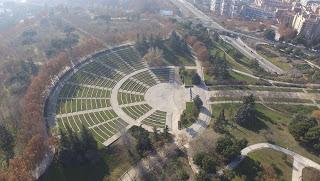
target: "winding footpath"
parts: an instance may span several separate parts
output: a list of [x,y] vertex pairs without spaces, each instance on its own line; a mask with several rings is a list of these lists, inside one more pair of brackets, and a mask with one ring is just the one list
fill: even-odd
[[237,167],[244,159],[250,153],[258,150],[265,149],[273,149],[273,150],[281,152],[287,155],[292,156],[294,160],[293,162],[292,181],[301,181],[302,179],[302,170],[306,167],[311,167],[320,170],[320,165],[317,163],[301,155],[287,149],[280,146],[275,145],[267,143],[259,143],[247,147],[245,148],[241,151],[241,155],[242,155],[240,160],[236,160],[230,163],[227,167],[227,169],[232,169]]

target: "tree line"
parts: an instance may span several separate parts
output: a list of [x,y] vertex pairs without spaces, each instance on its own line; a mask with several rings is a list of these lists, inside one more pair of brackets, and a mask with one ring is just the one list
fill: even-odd
[[[52,147],[53,143],[53,139],[48,129],[44,118],[45,100],[47,96],[47,89],[56,75],[67,66],[71,66],[71,60],[67,53],[63,52],[41,67],[38,74],[33,78],[29,87],[21,102],[22,107],[21,116],[21,120],[19,124],[17,134],[15,146],[15,155],[9,162],[9,167],[5,170],[0,170],[0,180],[34,180],[32,172],[44,158],[46,154]],[[77,60],[81,57],[101,48],[103,46],[94,40],[89,40],[73,50],[76,54],[72,57]]]

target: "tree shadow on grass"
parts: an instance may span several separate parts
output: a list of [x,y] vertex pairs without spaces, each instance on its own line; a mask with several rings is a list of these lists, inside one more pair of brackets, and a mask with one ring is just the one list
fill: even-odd
[[84,164],[69,166],[64,167],[63,165],[56,162],[58,161],[54,161],[48,169],[39,179],[41,181],[53,181],[57,180],[66,181],[71,180],[84,181],[88,181],[92,180],[101,181],[105,178],[104,177],[110,174],[109,167],[106,162],[102,159],[100,161],[94,164]]
[[243,126],[247,129],[257,133],[262,130],[264,129],[268,129],[268,127],[264,121],[263,118],[259,117],[259,116],[258,114],[256,121],[253,123],[249,125],[245,126]]
[[246,157],[234,171],[235,171],[236,175],[240,176],[238,177],[245,176],[246,176],[246,180],[250,180],[251,181],[256,180],[256,179],[261,171],[262,171],[262,169],[259,162],[254,160],[249,157]]
[[265,113],[257,111],[257,116],[260,120],[261,118],[261,121],[270,122],[272,124],[276,124],[276,122],[266,115],[265,114]]

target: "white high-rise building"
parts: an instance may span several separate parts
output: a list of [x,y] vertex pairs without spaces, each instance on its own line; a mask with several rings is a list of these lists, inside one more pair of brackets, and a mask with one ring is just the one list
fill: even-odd
[[210,8],[213,13],[219,16],[224,16],[233,17],[234,13],[235,5],[235,0],[211,0],[211,8]]

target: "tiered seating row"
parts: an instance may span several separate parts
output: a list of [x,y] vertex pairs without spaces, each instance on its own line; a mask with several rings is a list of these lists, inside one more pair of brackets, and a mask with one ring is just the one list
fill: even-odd
[[58,100],[57,109],[57,114],[63,114],[77,112],[81,111],[97,109],[102,108],[106,108],[111,106],[110,100],[108,99],[60,99]]
[[125,129],[128,125],[128,123],[127,123],[120,118],[119,119],[108,122],[100,125],[91,129],[92,131],[93,129],[93,134],[96,138],[98,141],[102,143],[106,141],[111,137],[117,133],[122,129]]
[[145,96],[132,94],[120,92],[118,94],[118,101],[119,105],[128,104],[137,102],[141,102],[144,101],[144,97]]
[[139,83],[138,83],[131,79],[129,79],[125,81],[120,88],[120,89],[133,92],[137,92],[144,93],[146,92],[148,88]]
[[134,69],[122,61],[120,57],[115,54],[111,52],[105,55],[100,56],[96,58],[97,61],[107,65],[113,67],[118,70],[125,73],[129,73],[133,71],[134,71]]
[[123,79],[123,76],[115,71],[108,68],[96,62],[91,62],[81,69],[81,70],[89,72],[97,75],[111,79],[116,81],[121,80],[122,77]]
[[[128,126],[128,123],[121,119],[111,108],[110,97],[111,91],[114,87],[124,76],[141,69],[146,68],[146,66],[141,60],[136,50],[132,47],[123,47],[94,57],[92,62],[84,64],[82,68],[76,72],[64,86],[60,92],[57,107],[57,122],[60,128],[66,128],[67,125],[74,131],[79,131],[82,126],[84,126],[91,130],[96,139],[100,142],[103,143],[122,129]],[[151,71],[145,71],[135,75],[124,82],[118,93],[118,102],[121,106],[123,111],[129,116],[137,120],[147,113],[151,113],[152,107],[144,103],[144,98],[143,94],[151,87],[158,83]],[[162,128],[165,126],[166,116],[166,112],[156,111],[147,118],[143,120],[143,124]],[[156,69],[154,72],[161,82],[170,82],[171,74],[174,73],[173,69]]]
[[150,126],[158,128],[164,128],[166,124],[166,112],[156,110],[158,111],[155,112],[147,118],[142,121],[142,123],[147,125]]
[[99,89],[92,88],[75,85],[67,84],[65,84],[59,95],[60,98],[73,98],[77,97],[84,98],[110,98],[110,96],[111,92],[109,90]]
[[88,85],[95,86],[103,87],[108,88],[113,88],[116,84],[116,82],[115,81],[111,81],[108,79],[104,79],[90,74],[85,72],[79,71],[73,75],[69,81],[70,82],[78,84]]
[[131,117],[136,120],[148,112],[152,109],[149,105],[145,104],[141,104],[143,105],[137,105],[133,106],[125,107],[122,108],[125,113]]
[[92,127],[96,125],[117,117],[117,116],[114,111],[110,110],[105,110],[107,111],[94,112],[76,115],[59,118],[58,117],[58,122],[59,126],[64,126],[60,128],[65,128],[66,124],[67,125],[71,128],[76,131],[79,131],[80,125],[82,124],[86,127]]
[[147,67],[142,63],[142,62],[137,53],[133,48],[129,47],[128,48],[119,50],[116,52],[121,58],[137,70],[142,69]]
[[134,78],[146,84],[147,85],[149,85],[151,87],[157,84],[156,80],[154,79],[149,71],[145,71],[143,72],[142,72],[133,76],[133,78]]
[[66,128],[66,126],[69,126],[72,130],[77,131],[81,130],[82,125],[92,130],[95,137],[102,143],[115,134],[121,129],[126,127],[129,124],[119,118],[117,118],[117,115],[112,111],[102,111],[100,112],[90,113],[71,116],[60,118],[59,117],[57,121],[60,128]]
[[162,68],[160,69],[152,69],[152,72],[157,76],[160,81],[161,82],[163,83],[170,82],[170,77],[173,77],[174,73],[174,69],[168,68]]

